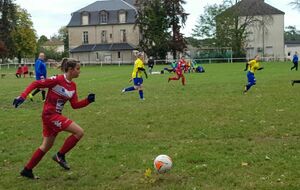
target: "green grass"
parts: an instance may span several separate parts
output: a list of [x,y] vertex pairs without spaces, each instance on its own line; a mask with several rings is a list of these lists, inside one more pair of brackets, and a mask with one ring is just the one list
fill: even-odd
[[[300,86],[291,87],[290,80],[300,78],[300,71],[289,71],[291,63],[263,63],[265,70],[256,73],[257,85],[245,95],[242,94],[243,86],[246,82],[246,73],[242,71],[245,64],[212,64],[204,65],[207,72],[203,74],[186,74],[187,84],[184,88],[179,81],[166,82],[170,74],[152,75],[144,81],[146,101],[139,101],[137,92],[120,95],[121,89],[130,85],[128,81],[133,66],[82,67],[81,77],[76,80],[79,95],[82,99],[90,92],[96,93],[96,102],[83,109],[73,111],[68,103],[65,107],[64,114],[78,123],[85,131],[85,136],[67,156],[72,170],[65,172],[51,160],[51,156],[58,150],[67,134],[63,132],[58,136],[54,146],[46,155],[34,171],[41,179],[36,181],[32,181],[19,177],[19,172],[41,142],[41,114],[42,108],[41,95],[37,95],[34,102],[27,101],[17,110],[11,106],[12,101],[33,79],[16,79],[13,74],[15,69],[1,69],[0,73],[7,73],[6,77],[0,81],[0,189],[149,189],[206,189],[210,190],[223,189],[300,189],[300,153],[299,148],[300,132],[299,128]],[[160,154],[166,154],[173,158],[174,167],[167,175],[158,175],[153,173],[151,177],[145,178],[144,173],[147,168],[153,169],[153,159]],[[49,70],[50,74],[58,73],[58,70]]]

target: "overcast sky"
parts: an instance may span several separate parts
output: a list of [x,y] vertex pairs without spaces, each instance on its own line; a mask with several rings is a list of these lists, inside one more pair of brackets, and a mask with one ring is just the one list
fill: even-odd
[[[51,36],[56,33],[61,26],[67,25],[71,17],[71,13],[80,9],[96,1],[97,0],[15,0],[15,3],[18,4],[23,8],[24,8],[31,14],[33,23],[38,36],[45,35],[49,38]],[[204,7],[215,3],[219,4],[223,2],[223,0],[186,0],[188,4],[184,5],[186,12],[190,14],[187,21],[186,26],[183,30],[184,36],[190,36],[193,29],[199,16],[199,15],[203,14]],[[265,2],[284,12],[285,12],[285,26],[296,25],[297,29],[300,29],[300,23],[298,19],[300,19],[300,11],[293,9],[289,4],[290,0],[265,0]]]

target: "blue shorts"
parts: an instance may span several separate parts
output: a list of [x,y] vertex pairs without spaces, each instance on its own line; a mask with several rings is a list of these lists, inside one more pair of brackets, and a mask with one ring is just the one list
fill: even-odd
[[143,83],[143,79],[141,78],[134,78],[133,81],[135,86],[139,86]]
[[248,83],[255,85],[256,84],[256,80],[254,74],[255,73],[253,73],[249,71],[248,71],[247,75],[248,81]]

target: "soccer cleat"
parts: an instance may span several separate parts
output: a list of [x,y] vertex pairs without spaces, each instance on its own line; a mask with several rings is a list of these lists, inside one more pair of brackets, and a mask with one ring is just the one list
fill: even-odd
[[31,101],[33,101],[33,96],[30,92],[28,96]]
[[39,179],[39,177],[34,176],[33,171],[32,173],[32,169],[29,170],[29,169],[24,168],[20,173],[21,176],[31,179]]
[[56,162],[62,167],[66,170],[70,170],[70,168],[67,163],[65,159],[65,158],[64,154],[63,156],[59,156],[57,152],[52,158],[55,162]]
[[293,87],[295,82],[293,80],[292,79],[291,84]]
[[168,78],[168,84],[170,82],[170,78]]
[[121,90],[121,94],[124,94],[125,92],[125,88]]

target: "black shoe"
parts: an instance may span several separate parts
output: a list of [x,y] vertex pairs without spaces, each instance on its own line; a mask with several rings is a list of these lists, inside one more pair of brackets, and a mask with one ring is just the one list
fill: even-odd
[[30,179],[39,179],[39,177],[35,177],[32,171],[32,169],[29,170],[29,169],[24,168],[20,173],[21,176],[26,177]]
[[51,158],[55,161],[62,167],[66,170],[70,170],[70,168],[67,163],[65,159],[65,158],[64,154],[63,156],[58,154],[57,152],[56,154]]
[[293,87],[295,82],[293,80],[292,79],[291,84]]

